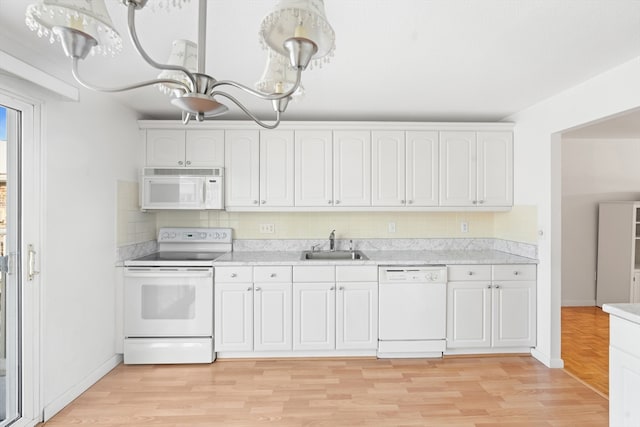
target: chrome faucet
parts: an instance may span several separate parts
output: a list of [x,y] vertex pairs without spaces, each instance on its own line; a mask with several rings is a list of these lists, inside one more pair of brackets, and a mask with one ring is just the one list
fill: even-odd
[[329,240],[329,247],[330,251],[335,251],[335,230],[334,230],[330,233]]

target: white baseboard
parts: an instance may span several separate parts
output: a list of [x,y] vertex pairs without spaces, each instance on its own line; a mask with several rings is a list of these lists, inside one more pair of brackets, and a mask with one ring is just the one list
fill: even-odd
[[44,421],[46,422],[85,391],[122,362],[123,359],[121,354],[116,354],[110,359],[94,371],[73,387],[57,398],[53,401],[45,405],[43,413]]
[[564,361],[560,358],[556,359],[552,359],[549,355],[545,354],[534,348],[535,349],[531,349],[531,355],[536,359],[545,365],[550,368],[557,368],[559,369],[564,368]]
[[596,306],[596,300],[594,299],[587,299],[583,300],[562,300],[561,302],[561,306],[565,307],[592,306],[590,307]]

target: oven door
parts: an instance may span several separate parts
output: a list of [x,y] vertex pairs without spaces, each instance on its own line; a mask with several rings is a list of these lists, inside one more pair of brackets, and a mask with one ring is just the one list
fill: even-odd
[[188,268],[184,267],[130,267],[125,269],[124,294],[124,334],[126,338],[143,337],[213,337],[213,267]]

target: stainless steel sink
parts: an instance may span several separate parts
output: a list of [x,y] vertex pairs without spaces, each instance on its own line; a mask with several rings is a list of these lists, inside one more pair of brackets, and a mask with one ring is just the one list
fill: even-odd
[[338,251],[303,251],[301,256],[301,260],[332,260],[330,261],[339,260],[368,260],[368,257],[358,250],[351,251],[345,250]]

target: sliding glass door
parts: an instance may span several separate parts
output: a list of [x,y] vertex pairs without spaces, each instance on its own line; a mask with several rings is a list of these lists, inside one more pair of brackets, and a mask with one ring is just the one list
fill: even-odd
[[21,356],[21,282],[20,278],[21,264],[19,254],[20,240],[20,191],[18,154],[20,143],[21,115],[19,111],[0,105],[0,426],[6,425],[20,418],[22,409],[20,360]]

